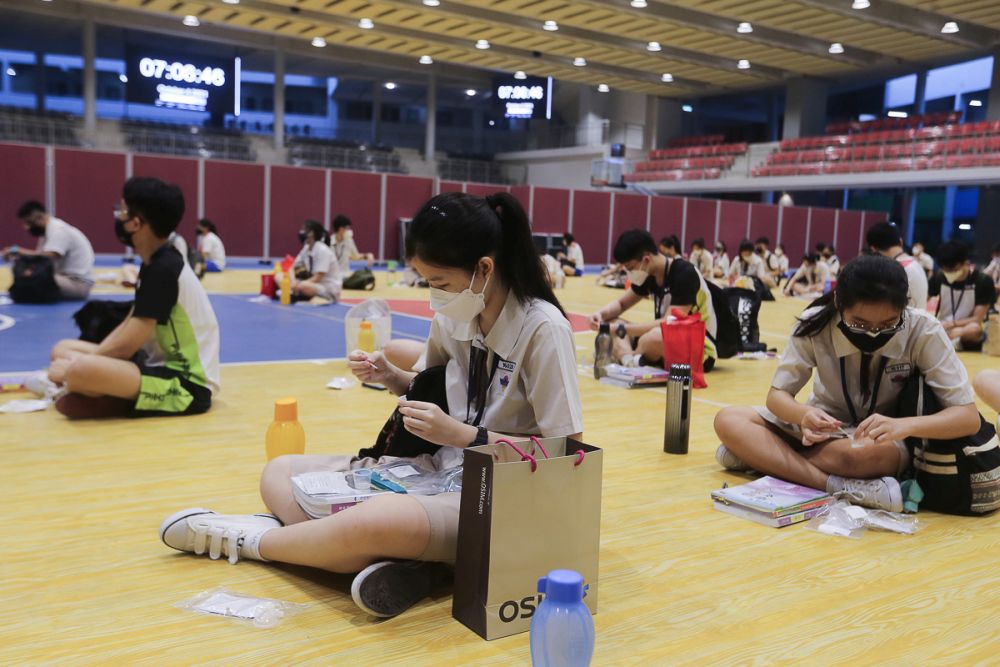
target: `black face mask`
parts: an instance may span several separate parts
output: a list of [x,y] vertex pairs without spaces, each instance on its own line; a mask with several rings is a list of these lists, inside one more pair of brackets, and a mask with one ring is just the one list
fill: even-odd
[[838,327],[851,344],[861,351],[870,354],[876,352],[889,342],[897,332],[896,331],[880,333],[874,337],[866,334],[857,333],[850,331],[843,320],[838,323]]
[[130,248],[134,247],[133,237],[134,233],[129,233],[124,227],[125,222],[116,217],[115,220],[115,234],[117,238],[121,243]]
[[298,231],[298,239],[301,244],[305,244],[307,237],[307,232],[302,231]]
[[29,225],[28,230],[29,234],[35,237],[41,237],[45,235],[46,229],[45,227],[38,225]]

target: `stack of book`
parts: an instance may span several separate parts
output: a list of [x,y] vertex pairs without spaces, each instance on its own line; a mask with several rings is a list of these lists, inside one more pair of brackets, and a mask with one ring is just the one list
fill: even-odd
[[669,377],[669,371],[662,368],[648,366],[628,367],[615,364],[610,364],[605,367],[606,375],[600,379],[600,383],[627,388],[633,388],[647,386],[660,386],[665,385]]
[[828,493],[767,476],[749,483],[733,487],[725,487],[711,493],[715,509],[765,525],[778,528],[808,520],[824,511],[825,507],[834,500]]

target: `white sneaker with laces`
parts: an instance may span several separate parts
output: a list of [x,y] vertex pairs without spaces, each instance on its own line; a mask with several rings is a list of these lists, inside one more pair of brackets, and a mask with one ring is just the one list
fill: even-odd
[[901,488],[899,483],[895,478],[887,476],[875,479],[863,479],[845,478],[830,474],[827,485],[827,492],[850,501],[855,504],[874,509],[880,509],[898,513],[903,511],[903,501]]
[[264,561],[259,552],[259,542],[264,533],[283,524],[274,515],[266,514],[244,515],[220,515],[211,510],[200,508],[191,508],[174,513],[165,519],[160,526],[160,537],[165,544],[180,551],[203,554],[207,551],[211,559],[217,559],[222,555],[227,556],[230,563],[235,564],[241,557]]
[[724,468],[731,471],[740,472],[747,472],[752,469],[729,450],[724,444],[720,444],[717,449],[715,455],[716,461]]

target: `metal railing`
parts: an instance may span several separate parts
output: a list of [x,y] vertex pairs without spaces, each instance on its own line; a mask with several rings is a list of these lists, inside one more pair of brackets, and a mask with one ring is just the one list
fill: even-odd
[[491,161],[460,158],[445,158],[438,161],[438,176],[445,180],[514,185],[524,184],[526,180],[527,170],[526,165],[511,165]]
[[319,142],[296,140],[287,147],[288,163],[297,166],[309,166],[385,173],[406,173],[400,155],[392,150],[370,149],[366,147],[357,147],[339,146]]
[[81,124],[72,120],[54,117],[36,116],[16,112],[0,111],[0,140],[30,143],[76,146],[82,145],[79,135]]
[[202,132],[193,126],[189,129],[182,127],[166,129],[138,127],[123,124],[121,129],[129,149],[137,152],[154,153],[233,160],[253,161],[257,158],[247,138],[240,136],[228,136]]

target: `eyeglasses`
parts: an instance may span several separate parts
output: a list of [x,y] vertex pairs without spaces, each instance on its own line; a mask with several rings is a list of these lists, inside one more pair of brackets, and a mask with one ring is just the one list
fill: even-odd
[[894,325],[886,327],[872,327],[856,323],[850,323],[841,315],[845,326],[851,333],[867,335],[871,337],[875,337],[881,334],[888,333],[895,333],[902,329],[904,325],[905,314],[900,316],[899,321]]

